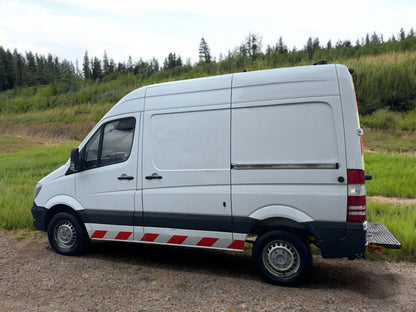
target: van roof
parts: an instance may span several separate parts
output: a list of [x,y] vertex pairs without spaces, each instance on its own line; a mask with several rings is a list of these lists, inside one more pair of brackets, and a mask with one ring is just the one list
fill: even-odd
[[[138,111],[144,110],[144,98],[149,99],[154,97],[203,92],[217,90],[228,90],[251,86],[273,85],[273,95],[274,99],[280,98],[322,96],[339,95],[339,89],[337,79],[337,67],[340,66],[348,70],[344,65],[332,65],[305,66],[271,69],[222,75],[168,82],[150,85],[139,88],[131,92],[125,96],[108,112],[106,116],[129,112],[132,108],[126,111],[121,107],[132,107],[131,100],[139,100],[138,102],[143,104],[143,107],[137,107],[133,110]],[[145,110],[160,109],[162,108],[153,108],[147,105]],[[172,102],[168,104],[173,107],[179,104]]]

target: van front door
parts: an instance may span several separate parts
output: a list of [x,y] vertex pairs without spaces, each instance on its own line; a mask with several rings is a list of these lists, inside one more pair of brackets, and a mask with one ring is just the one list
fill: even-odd
[[232,215],[230,195],[230,111],[228,104],[215,106],[215,109],[198,108],[186,109],[168,109],[144,112],[143,163],[143,215],[144,235],[141,241],[165,244],[175,244],[226,249],[236,248],[233,238],[232,229]]
[[139,209],[141,210],[141,200],[134,200],[142,194],[136,194],[136,186],[138,179],[137,163],[138,159],[138,145],[140,114],[136,114],[105,121],[97,130],[82,149],[80,153],[82,168],[81,172],[76,173],[76,194],[78,200],[84,208],[84,220],[88,233],[92,239],[121,240],[133,240],[133,226],[135,202],[140,205]]

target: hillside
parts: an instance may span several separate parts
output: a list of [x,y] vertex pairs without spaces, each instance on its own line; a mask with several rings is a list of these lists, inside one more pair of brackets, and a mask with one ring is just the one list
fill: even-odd
[[[190,68],[182,67],[158,72],[145,79],[131,73],[115,75],[101,81],[80,80],[78,89],[65,92],[57,92],[55,84],[33,86],[0,92],[0,135],[32,137],[56,141],[81,140],[110,107],[128,92],[143,85],[169,80],[184,79],[207,75],[207,69],[211,69],[212,74],[222,74],[222,62],[218,64],[200,64]],[[367,149],[374,150],[385,149],[391,151],[416,152],[416,137],[414,133],[416,129],[416,52],[407,51],[405,52],[394,52],[370,56],[334,60],[335,63],[342,63],[355,70],[353,77],[355,85],[362,125],[366,130],[365,141]],[[252,63],[260,69],[269,67],[259,61]]]

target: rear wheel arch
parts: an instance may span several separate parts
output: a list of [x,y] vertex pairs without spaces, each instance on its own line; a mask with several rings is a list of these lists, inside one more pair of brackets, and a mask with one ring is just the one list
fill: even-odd
[[251,233],[259,236],[271,231],[275,231],[278,230],[292,233],[297,236],[303,240],[307,241],[308,236],[310,236],[309,230],[305,224],[286,218],[278,217],[273,217],[264,220],[260,220],[255,223],[251,230]]

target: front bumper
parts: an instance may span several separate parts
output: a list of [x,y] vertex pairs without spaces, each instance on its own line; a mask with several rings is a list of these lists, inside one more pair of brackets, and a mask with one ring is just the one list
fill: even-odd
[[46,208],[37,206],[34,202],[31,211],[33,218],[33,224],[36,229],[42,231],[46,232],[47,231],[46,224],[46,219],[47,211],[48,211]]

